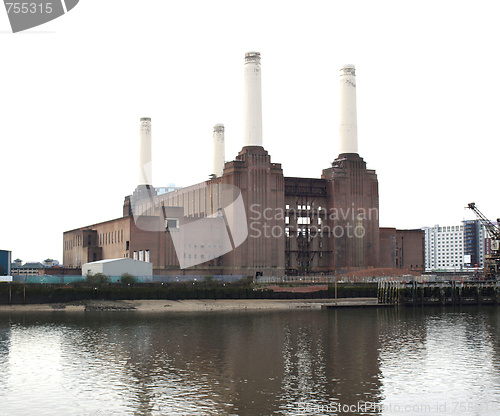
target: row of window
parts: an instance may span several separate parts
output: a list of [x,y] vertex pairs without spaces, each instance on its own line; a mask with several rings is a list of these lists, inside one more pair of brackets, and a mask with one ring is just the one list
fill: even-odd
[[[208,244],[207,247],[207,249],[218,249],[216,248],[222,249],[222,245],[221,244],[217,245],[218,244]],[[197,249],[197,244],[192,245],[190,244],[184,244],[184,249],[188,249],[187,248],[191,249],[193,245],[194,250],[195,249]],[[205,249],[205,244],[200,244],[200,249]]]
[[150,250],[149,249],[145,250],[133,251],[133,259],[136,260],[148,262],[150,262]]
[[[307,204],[298,204],[297,206],[297,210],[311,210],[311,205]],[[286,210],[290,209],[290,205],[288,204],[286,204],[285,207]],[[321,207],[319,207],[318,210],[321,210]]]
[[[205,260],[205,259],[208,260],[215,259],[219,257],[221,256],[209,254],[205,257],[205,255],[204,254],[200,254],[200,259]],[[190,254],[184,253],[184,258],[192,259],[191,258],[197,259],[197,254]]]
[[448,232],[459,231],[463,231],[463,225],[458,226],[458,225],[456,226],[449,226],[439,227],[438,230],[440,232]]
[[[83,242],[83,240],[82,235],[78,234],[79,235],[75,235],[69,240],[64,241],[64,250],[70,250],[74,247],[82,246]],[[91,238],[91,236],[89,236],[89,241]]]
[[113,231],[99,234],[99,246],[100,246],[117,243],[123,243],[124,238],[123,237],[123,230],[118,231],[117,230]]

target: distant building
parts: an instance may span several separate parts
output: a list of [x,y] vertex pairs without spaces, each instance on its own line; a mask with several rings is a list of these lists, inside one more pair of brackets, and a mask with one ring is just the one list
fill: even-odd
[[42,263],[38,262],[30,262],[20,266],[18,262],[12,264],[12,276],[37,276],[43,274],[45,267]]
[[484,268],[484,263],[485,255],[490,252],[490,245],[491,241],[486,230],[479,220],[466,220],[460,225],[424,227],[425,235],[425,267],[427,271],[446,270],[452,270],[472,268]]
[[[464,265],[467,267],[476,267],[483,268],[485,255],[490,242],[488,235],[484,227],[479,220],[471,220],[469,221],[464,221]],[[489,246],[488,251],[489,253]]]
[[416,271],[423,271],[425,268],[425,255],[424,251],[425,245],[425,235],[424,231],[420,229],[408,230],[398,230],[394,228],[380,228],[380,267],[394,268],[398,269]]
[[396,267],[404,270],[423,271],[425,270],[425,234],[423,230],[419,229],[414,229],[412,230],[396,230]]
[[59,261],[55,260],[49,258],[49,259],[44,260],[43,265],[46,267],[54,267],[59,266]]
[[379,266],[385,268],[396,268],[396,228],[380,227],[379,230],[380,250],[379,261]]
[[433,227],[424,227],[425,237],[425,271],[442,270],[450,270],[463,269],[464,265],[464,225],[456,225],[444,226],[436,225]]
[[11,274],[11,251],[4,250],[0,250],[0,276],[10,276]]

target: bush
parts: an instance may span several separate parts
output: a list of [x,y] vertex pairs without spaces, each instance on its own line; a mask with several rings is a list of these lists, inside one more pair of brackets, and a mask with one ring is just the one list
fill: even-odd
[[121,283],[124,284],[132,285],[136,283],[136,280],[134,276],[128,273],[124,273],[121,277]]
[[101,273],[98,273],[94,274],[90,274],[86,276],[86,282],[93,285],[97,285],[107,283],[110,281],[109,277]]

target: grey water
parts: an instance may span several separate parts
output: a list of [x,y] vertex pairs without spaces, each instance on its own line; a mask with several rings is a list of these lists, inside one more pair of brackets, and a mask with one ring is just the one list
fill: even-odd
[[165,313],[157,315],[132,312],[63,312],[0,314],[0,415],[311,415],[362,414],[371,415],[430,414],[500,415],[500,307],[483,307],[408,309],[363,309]]

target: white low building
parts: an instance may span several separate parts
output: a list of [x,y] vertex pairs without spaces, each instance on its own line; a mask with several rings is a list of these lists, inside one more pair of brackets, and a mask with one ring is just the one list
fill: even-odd
[[148,262],[140,261],[129,258],[119,258],[117,259],[111,259],[96,261],[97,262],[86,263],[82,265],[82,274],[85,276],[89,274],[94,275],[98,273],[101,273],[113,279],[121,276],[126,273],[138,278],[142,281],[152,280],[153,272],[153,264]]

